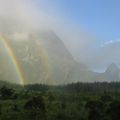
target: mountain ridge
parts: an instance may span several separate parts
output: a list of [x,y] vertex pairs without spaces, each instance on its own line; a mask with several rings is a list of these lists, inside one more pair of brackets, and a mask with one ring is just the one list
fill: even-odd
[[[92,82],[99,81],[97,82],[110,81],[119,81],[120,79],[120,69],[113,62],[104,73],[97,73],[90,70],[86,67],[86,65],[76,62],[71,54],[67,49],[61,39],[52,31],[41,31],[43,32],[35,33],[31,33],[27,34],[25,33],[23,34],[19,33],[15,35],[18,35],[14,38],[13,39],[13,35],[7,35],[5,36],[9,38],[7,41],[13,50],[18,62],[20,65],[24,74],[25,79],[26,83],[30,84],[31,83],[56,84],[64,84],[78,82]],[[0,73],[0,77],[3,76],[1,79],[7,79],[9,82],[9,79],[14,79],[14,82],[16,82],[16,77],[14,77],[14,73],[9,72],[11,68],[8,69],[7,65],[10,62],[6,60],[5,61],[6,57],[5,56],[2,62],[0,62],[0,67],[6,68],[1,70]],[[16,39],[19,38],[20,35],[20,39],[22,38],[22,40],[18,40]],[[4,50],[3,53],[0,53],[4,55]],[[24,36],[22,37],[21,36],[22,34]],[[5,64],[6,61],[7,64]],[[10,77],[13,76],[13,78]]]

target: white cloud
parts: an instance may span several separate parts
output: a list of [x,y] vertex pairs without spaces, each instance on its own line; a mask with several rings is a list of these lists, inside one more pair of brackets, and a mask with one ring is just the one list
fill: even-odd
[[120,39],[116,39],[118,40],[111,40],[107,41],[102,45],[104,46],[105,45],[112,44],[118,42],[120,42]]
[[104,45],[110,44],[116,42],[113,40],[112,40],[105,42]]
[[[57,10],[57,7],[53,6],[49,6],[49,4],[50,2],[44,4],[46,8],[53,8],[56,14],[50,13],[48,14],[45,10],[41,5],[43,1],[39,1],[40,6],[39,8],[35,6],[34,1],[30,0],[0,0],[0,32],[12,32],[14,38],[18,38],[19,35],[20,39],[24,38],[25,36],[21,33],[24,32],[33,32],[39,29],[46,29],[48,28],[54,30],[58,35],[64,42],[68,48],[73,54],[76,58],[80,50],[80,55],[83,56],[85,49],[87,48],[94,42],[93,37],[92,37],[87,33],[76,25],[70,22],[70,20],[66,19],[64,15],[63,17]],[[22,34],[21,36],[20,38],[20,34]],[[81,53],[81,50],[82,51],[84,52]]]
[[120,52],[119,54],[120,48],[120,41],[119,39],[117,40],[109,41],[106,43],[104,43],[104,45],[94,49],[92,53],[89,55],[88,59],[85,59],[85,63],[90,67],[96,70],[102,69],[102,70],[106,68],[106,67],[112,63],[116,63],[119,67],[120,65],[120,54],[119,56]]

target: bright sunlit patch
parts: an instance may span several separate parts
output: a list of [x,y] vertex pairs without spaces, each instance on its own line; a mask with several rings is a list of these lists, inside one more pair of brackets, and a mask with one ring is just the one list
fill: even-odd
[[22,71],[20,68],[19,64],[14,53],[12,49],[8,43],[6,39],[3,35],[0,35],[0,41],[2,45],[3,43],[3,47],[6,49],[8,56],[12,59],[10,59],[12,62],[17,74],[18,78],[20,82],[18,82],[22,85],[26,84],[25,83],[25,80],[23,76]]

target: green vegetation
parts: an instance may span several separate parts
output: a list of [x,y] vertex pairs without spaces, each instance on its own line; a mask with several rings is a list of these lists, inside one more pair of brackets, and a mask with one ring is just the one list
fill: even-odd
[[2,85],[0,89],[0,120],[119,120],[120,118],[120,84],[119,82],[115,82],[111,83],[103,82],[105,83],[79,83],[60,86],[50,86],[38,84],[23,86],[25,87],[19,86],[18,89],[14,85],[6,84],[8,83],[2,84]]

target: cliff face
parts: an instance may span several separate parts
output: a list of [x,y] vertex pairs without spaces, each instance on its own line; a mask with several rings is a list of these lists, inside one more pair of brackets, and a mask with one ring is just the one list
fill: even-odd
[[[38,33],[16,33],[13,35],[7,34],[5,37],[8,39],[5,39],[8,43],[10,47],[11,47],[17,62],[24,77],[26,83],[34,83],[55,84],[63,84],[75,82],[81,82],[110,81],[119,81],[120,79],[120,71],[118,67],[114,64],[111,64],[105,72],[101,74],[99,73],[95,73],[89,70],[88,69],[85,65],[78,63],[74,60],[72,56],[66,48],[63,42],[62,41],[54,32],[50,31],[41,31]],[[3,44],[0,41],[0,47],[1,51],[0,55],[1,55],[0,65],[1,69],[0,72],[0,76],[1,80],[5,80],[19,83],[19,81],[15,71],[13,62],[6,50]]]
[[[85,65],[81,64],[79,64],[74,60],[72,56],[66,48],[64,44],[60,39],[54,32],[50,31],[42,31],[42,32],[35,34],[28,34],[26,38],[22,32],[23,37],[18,34],[15,35],[17,36],[11,37],[10,35],[6,36],[10,39],[6,39],[9,44],[11,47],[12,48],[17,60],[21,67],[21,69],[24,75],[25,79],[27,83],[36,83],[55,84],[62,84],[80,81],[88,81],[88,77],[90,79],[91,74],[92,72],[87,69]],[[9,69],[11,69],[12,66],[8,67],[10,68],[6,67],[9,65],[5,64],[2,66],[4,64],[0,65],[4,68],[5,68],[4,72],[1,73],[1,76],[5,76],[1,79],[5,79],[9,80],[9,78],[13,79],[17,79],[15,77],[11,77],[10,77],[12,73],[13,75],[16,73],[9,72],[8,77],[6,77]],[[9,62],[8,60],[4,60],[7,58],[3,58],[3,61]],[[22,40],[19,40],[19,36],[20,36]],[[4,55],[4,52],[1,53]]]

